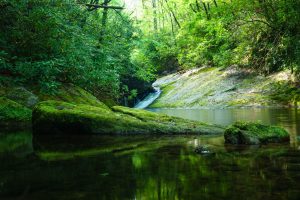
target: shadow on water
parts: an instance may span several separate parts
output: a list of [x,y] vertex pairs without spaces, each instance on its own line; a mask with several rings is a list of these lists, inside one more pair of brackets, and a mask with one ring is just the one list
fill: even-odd
[[[292,140],[292,145],[242,146],[236,147],[224,144],[223,136],[164,136],[160,137],[140,136],[104,136],[84,137],[80,136],[56,137],[45,137],[32,138],[31,132],[22,132],[4,133],[0,134],[0,199],[24,199],[28,200],[53,199],[170,199],[269,199],[297,199],[300,195],[300,151]],[[297,139],[298,118],[283,114],[273,114],[274,118],[282,120],[269,122],[273,124],[287,123],[287,116],[291,119],[290,129]],[[196,147],[206,145],[214,154],[202,155],[195,152]],[[259,114],[252,113],[256,121],[267,114]],[[228,118],[233,117],[227,114]]]

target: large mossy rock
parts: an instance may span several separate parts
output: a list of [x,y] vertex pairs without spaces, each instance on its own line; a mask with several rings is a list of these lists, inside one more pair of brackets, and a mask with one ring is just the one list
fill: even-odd
[[23,87],[11,87],[7,93],[6,97],[20,104],[29,108],[31,108],[35,106],[39,101],[39,98],[34,94],[30,91]]
[[40,99],[43,101],[53,100],[66,102],[74,104],[85,104],[95,106],[101,106],[99,107],[106,106],[102,102],[98,100],[95,96],[83,89],[77,86],[70,84],[65,84],[67,85],[63,85],[53,94],[39,94]]
[[31,113],[32,111],[26,107],[20,104],[5,97],[0,97],[0,126],[5,127],[9,125],[15,127],[16,129],[16,126],[21,126],[19,127],[30,125],[31,117]]
[[123,135],[134,134],[219,134],[223,132],[223,128],[194,121],[185,120],[180,118],[172,117],[162,114],[153,113],[148,111],[134,109],[118,106],[114,107],[111,109],[104,105],[93,106],[84,104],[74,104],[57,101],[44,101],[46,102],[41,102],[33,109],[33,133],[41,135],[42,134],[69,134],[73,135],[80,134],[100,134],[104,135],[110,134],[114,135],[119,134]]
[[237,122],[227,128],[224,133],[225,143],[230,144],[238,144],[253,145],[257,144],[276,143],[287,142],[290,140],[289,133],[284,129],[280,127],[274,126],[263,125],[258,123],[244,122]]

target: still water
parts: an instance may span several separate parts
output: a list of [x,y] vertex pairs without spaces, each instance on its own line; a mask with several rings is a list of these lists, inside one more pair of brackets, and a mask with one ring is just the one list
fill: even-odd
[[[258,110],[252,109],[230,110],[170,110],[164,109],[158,111],[187,118],[225,125],[236,120],[259,120],[272,124],[280,124],[291,130],[294,140],[291,144],[245,147],[224,146],[223,136],[200,136],[152,137],[148,136],[114,137],[110,136],[102,137],[95,136],[87,138],[83,137],[53,138],[39,138],[40,143],[45,145],[39,146],[35,145],[36,138],[32,138],[30,131],[26,131],[0,134],[0,199],[26,199],[30,200],[55,199],[174,199],[245,199],[275,199],[293,199],[298,200],[300,196],[300,152],[297,145],[297,133],[300,115],[297,110],[272,110],[264,109]],[[214,154],[206,155],[198,155],[194,150],[199,145],[207,145]]]
[[219,109],[170,109],[164,108],[162,109],[147,109],[155,112],[164,113],[173,116],[180,117],[193,120],[196,120],[208,123],[221,125],[226,126],[231,124],[237,121],[243,121],[260,122],[264,124],[272,125],[276,125],[284,127],[290,133],[291,137],[291,145],[297,145],[300,134],[300,109],[274,108],[241,108]]

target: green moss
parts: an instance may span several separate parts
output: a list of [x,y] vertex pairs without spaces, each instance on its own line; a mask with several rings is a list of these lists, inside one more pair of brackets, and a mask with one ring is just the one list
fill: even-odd
[[7,93],[6,88],[0,85],[0,96],[3,96]]
[[28,90],[24,87],[10,87],[12,88],[8,88],[7,94],[4,96],[20,104],[29,108],[31,108],[35,106],[38,102],[39,100],[37,96],[30,91]]
[[33,114],[33,127],[34,133],[45,134],[114,134],[207,134],[220,133],[224,130],[220,127],[204,124],[199,122],[186,120],[181,118],[171,117],[162,114],[158,114],[147,111],[132,109],[124,107],[113,107],[113,111],[104,107],[98,107],[81,104],[74,104],[56,101],[46,101],[38,104],[35,108]]
[[238,106],[247,104],[249,101],[245,99],[234,99],[236,100],[228,101],[227,105],[230,106]]
[[174,89],[176,87],[172,84],[167,84],[169,85],[166,85],[160,89],[163,91],[161,92],[167,94],[168,93]]
[[212,96],[215,91],[214,89],[211,89],[207,91],[203,96],[205,97]]
[[205,67],[196,72],[196,74],[204,73],[209,72],[210,72],[217,69],[216,67]]
[[222,132],[223,128],[216,125],[209,125],[202,122],[195,121],[169,116],[164,114],[160,114],[152,112],[139,109],[133,109],[126,107],[118,106],[116,106],[112,108],[114,111],[133,116],[134,117],[146,122],[150,122],[156,124],[162,124],[166,125],[171,128],[170,131],[172,130],[171,126],[178,126],[179,130],[178,131],[182,133],[192,131],[190,132],[208,133],[213,134],[213,133],[217,134]]
[[289,133],[284,129],[280,127],[274,126],[262,125],[264,124],[249,122],[236,122],[225,130],[224,136],[225,140],[226,143],[239,144],[250,144],[269,143],[273,143],[284,142],[289,141]]
[[94,96],[92,94],[77,86],[69,85],[65,85],[61,87],[57,93],[53,95],[45,94],[41,94],[40,97],[43,100],[51,100],[62,101],[71,103],[76,104],[85,104],[100,107],[104,107],[108,108],[105,104],[101,102]]
[[180,118],[172,117],[169,116],[164,114],[160,114],[144,110],[140,109],[132,109],[127,107],[119,106],[115,106],[111,108],[114,110],[114,111],[129,115],[133,116],[141,120],[145,121],[150,120],[158,122],[167,122],[167,121],[171,122],[177,119],[178,119],[181,121],[185,121],[185,120]]
[[20,104],[9,99],[4,97],[0,97],[0,121],[3,122],[8,122],[12,121],[17,122],[23,122],[30,121],[31,119],[31,110]]
[[290,83],[286,82],[278,82],[270,85],[268,86],[272,88],[272,91],[269,96],[271,100],[272,100],[283,103],[284,104],[290,104],[292,105],[296,103],[300,100],[300,89]]
[[221,71],[217,69],[208,69],[202,69],[197,72],[192,70],[182,74],[177,74],[169,75],[158,80],[154,84],[161,88],[163,91],[161,95],[150,107],[156,108],[173,107],[195,108],[206,107],[218,108],[231,106],[235,107],[244,106],[258,106],[262,105],[271,106],[285,106],[283,105],[296,106],[300,100],[300,92],[296,85],[289,80],[277,84],[276,74],[265,77],[263,77],[245,70],[230,68]]

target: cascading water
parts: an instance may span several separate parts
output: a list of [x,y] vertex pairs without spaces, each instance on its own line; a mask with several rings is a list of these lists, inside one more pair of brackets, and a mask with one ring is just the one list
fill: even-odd
[[134,106],[134,108],[136,108],[143,109],[147,107],[151,104],[160,96],[161,92],[160,88],[156,87],[153,87],[155,91],[156,92],[153,92],[148,95],[141,101]]

